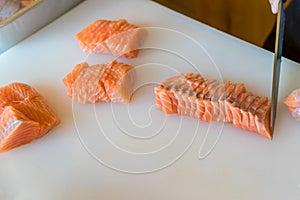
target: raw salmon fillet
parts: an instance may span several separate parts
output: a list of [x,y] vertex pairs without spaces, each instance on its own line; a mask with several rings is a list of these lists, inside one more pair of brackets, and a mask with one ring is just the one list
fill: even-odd
[[63,83],[67,86],[68,90],[68,96],[81,103],[85,104],[89,103],[104,102],[113,102],[124,103],[126,104],[130,102],[133,91],[133,87],[135,80],[135,69],[131,66],[124,63],[120,63],[114,60],[107,64],[98,64],[90,66],[85,62],[76,65],[72,72],[71,72],[63,79]]
[[220,83],[215,80],[208,80],[198,74],[188,73],[186,74],[180,74],[170,78],[155,88],[156,105],[158,109],[168,114],[175,114],[191,116],[197,119],[209,122],[213,120],[216,121],[231,123],[233,126],[257,133],[267,138],[271,139],[270,124],[270,113],[271,103],[267,97],[260,97],[246,91],[244,84],[240,83],[232,83],[228,81],[224,83]]
[[292,115],[296,120],[300,120],[300,89],[295,89],[297,90],[292,91],[292,93],[288,95],[285,99],[285,101],[284,103],[286,104]]
[[78,41],[82,50],[87,53],[95,53],[112,54],[116,56],[121,56],[125,58],[135,58],[138,54],[138,50],[146,35],[146,31],[144,29],[132,24],[130,24],[124,19],[115,21],[103,20],[97,20],[75,35]]
[[16,83],[16,82],[0,88],[0,152],[6,151],[19,146],[30,142],[41,137],[50,131],[54,127],[60,123],[60,121],[52,107],[49,104],[46,99],[39,94],[35,89],[28,85],[23,83]]

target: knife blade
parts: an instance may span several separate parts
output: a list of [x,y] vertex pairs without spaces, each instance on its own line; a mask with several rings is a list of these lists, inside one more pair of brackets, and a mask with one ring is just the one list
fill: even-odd
[[285,19],[285,15],[283,3],[283,0],[281,0],[279,4],[279,8],[277,16],[276,33],[275,46],[274,55],[273,76],[272,85],[271,106],[271,122],[270,126],[271,132],[271,137],[272,139],[274,133],[275,127],[276,113],[277,111],[278,93],[280,76],[281,62],[283,43],[284,35]]

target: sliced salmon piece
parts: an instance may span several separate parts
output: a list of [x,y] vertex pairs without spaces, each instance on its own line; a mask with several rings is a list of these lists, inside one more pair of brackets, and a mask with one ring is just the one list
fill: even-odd
[[114,59],[113,61],[109,63],[106,67],[105,73],[103,75],[101,79],[101,81],[104,85],[105,90],[108,97],[112,102],[127,103],[129,103],[133,92],[133,88],[135,81],[135,71],[133,67],[129,65],[122,63],[116,62]]
[[72,72],[69,73],[63,80],[64,84],[66,85],[68,89],[67,94],[68,92],[68,96],[72,97],[73,93],[74,84],[78,75],[82,69],[84,69],[89,66],[86,62],[82,62],[84,63],[77,64],[72,71]]
[[20,2],[23,7],[29,6],[30,5],[36,1],[37,0],[21,0]]
[[167,95],[169,96],[172,103],[172,112],[175,113],[178,111],[178,107],[179,107],[178,101],[174,95],[174,93],[168,90],[166,90]]
[[60,121],[56,114],[54,110],[49,104],[46,99],[41,96],[35,89],[28,85],[23,83],[12,83],[1,88],[0,89],[0,152],[6,151],[30,142],[41,137],[50,131],[54,127],[60,123]]
[[213,120],[230,123],[239,128],[257,133],[267,138],[271,138],[270,127],[270,108],[271,103],[267,97],[260,97],[246,91],[245,85],[241,83],[232,83],[228,81],[223,84],[218,82],[215,80],[208,80],[198,74],[188,73],[186,74],[178,74],[168,79],[155,88],[156,105],[158,109],[168,114],[174,114],[185,115],[209,122]]
[[300,89],[296,89],[290,93],[285,99],[285,103],[292,115],[296,120],[300,120]]
[[78,41],[82,50],[87,53],[95,53],[112,54],[116,56],[121,56],[125,58],[135,58],[138,54],[138,50],[143,42],[146,35],[146,30],[135,25],[128,23],[125,19],[121,19],[116,21],[104,20],[97,20],[95,21],[75,35]]
[[257,110],[255,114],[255,121],[257,132],[265,137],[270,139],[272,138],[270,132],[270,117],[271,103],[269,100],[268,102],[259,108]]
[[162,111],[168,114],[178,113],[177,109],[175,110],[173,109],[173,105],[172,100],[166,90],[161,87],[162,88],[158,87],[155,89],[157,90],[155,94],[156,94],[156,105],[162,109]]
[[260,98],[256,98],[256,100],[250,105],[249,110],[249,123],[250,123],[248,128],[250,128],[250,131],[254,131],[256,130],[255,119],[255,115],[257,110],[261,107],[267,104],[268,102],[268,98],[266,97],[258,97]]
[[63,83],[67,86],[68,92],[68,96],[81,103],[85,104],[89,103],[104,102],[117,102],[126,104],[130,102],[133,91],[133,88],[135,80],[135,71],[133,67],[124,63],[120,63],[114,60],[107,64],[99,64],[91,66],[84,62],[76,65],[72,72],[71,72],[63,79]]
[[196,109],[195,107],[196,113],[195,111],[196,115],[195,117],[200,120],[203,120],[203,117],[205,113],[205,105],[202,99],[198,98],[195,98],[195,100],[197,105]]

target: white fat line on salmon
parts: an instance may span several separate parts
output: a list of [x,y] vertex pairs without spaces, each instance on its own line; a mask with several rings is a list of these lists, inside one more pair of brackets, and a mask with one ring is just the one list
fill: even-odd
[[[14,101],[11,102],[14,103],[20,103],[24,101],[22,100],[18,101],[14,100]],[[29,98],[25,99],[23,100],[29,100],[27,99]]]
[[[19,95],[19,96],[23,98],[23,101],[25,100],[29,100],[29,98],[26,94],[26,97],[23,92],[20,91],[15,88],[13,88],[13,91]],[[15,102],[19,102],[17,103],[23,102],[21,101],[12,101]]]
[[15,120],[7,126],[3,127],[5,126],[2,125],[3,130],[1,134],[0,135],[0,141],[5,137],[7,133],[13,129],[21,123],[21,120]]
[[[116,48],[115,46],[116,50],[120,50],[120,46],[121,46],[121,44],[117,44]],[[127,45],[124,45],[124,49],[121,49],[122,50],[124,50],[126,46]]]

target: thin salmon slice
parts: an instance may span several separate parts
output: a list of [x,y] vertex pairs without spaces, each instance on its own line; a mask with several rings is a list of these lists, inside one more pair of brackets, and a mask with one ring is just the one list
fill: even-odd
[[60,121],[54,110],[50,105],[45,98],[40,95],[35,89],[28,85],[23,83],[12,83],[8,85],[0,88],[0,152],[6,151],[30,142],[41,137],[47,133],[54,127],[60,123]]
[[115,102],[128,104],[131,100],[131,97],[133,92],[133,88],[135,80],[135,69],[131,66],[114,60],[107,64],[100,64],[89,66],[86,62],[76,65],[72,72],[71,72],[63,79],[63,83],[67,86],[68,92],[67,92],[69,97],[83,104],[93,103],[100,102]]
[[104,20],[96,20],[81,31],[75,35],[79,43],[81,48],[85,53],[89,53],[93,54],[98,53],[108,54],[112,54],[116,56],[121,56],[125,58],[135,58],[138,54],[138,50],[143,42],[146,35],[146,30],[135,25],[128,23],[125,19],[121,19],[116,21]]
[[270,124],[270,115],[271,103],[267,97],[260,97],[246,91],[245,85],[241,83],[232,83],[228,81],[224,83],[220,83],[215,80],[208,80],[198,74],[188,73],[186,74],[179,74],[168,79],[154,89],[156,100],[156,104],[158,109],[168,114],[177,114],[190,116],[208,122],[212,121],[217,121],[230,123],[234,126],[239,128],[257,133],[267,138],[271,139]]
[[292,115],[296,120],[300,120],[300,89],[296,89],[290,93],[285,99],[285,103]]

